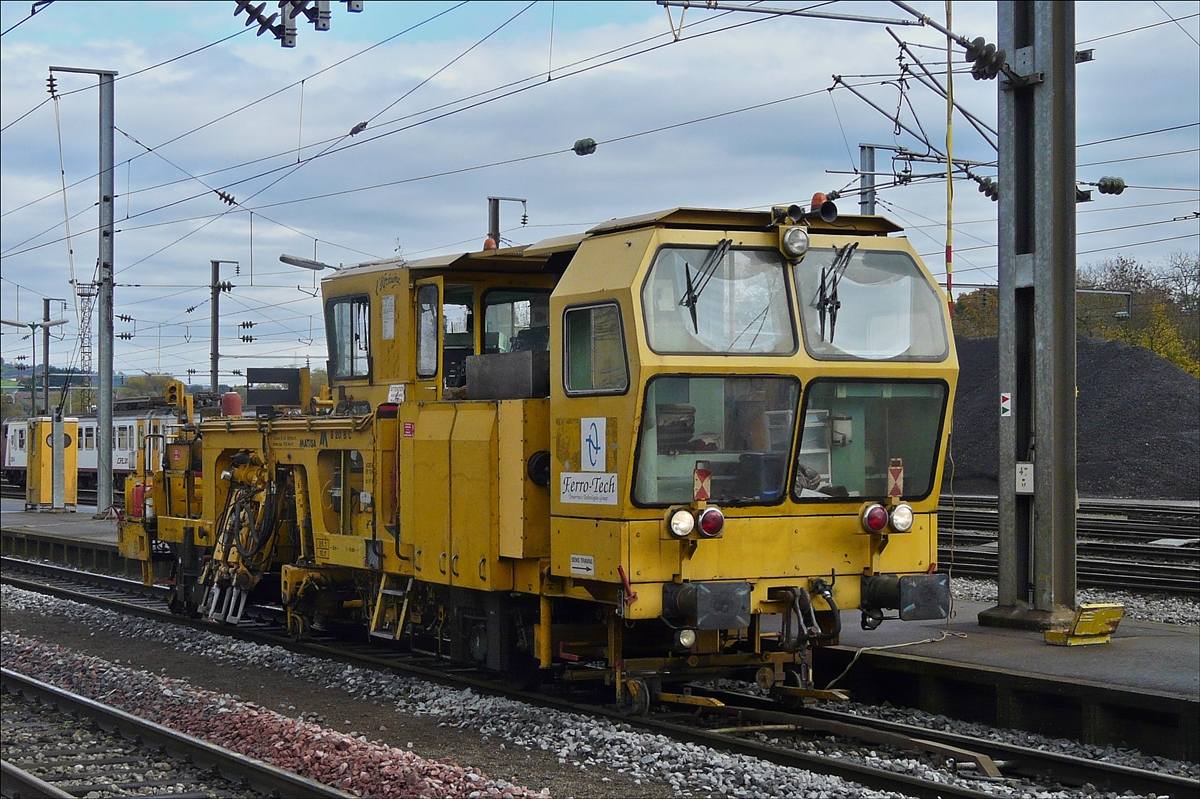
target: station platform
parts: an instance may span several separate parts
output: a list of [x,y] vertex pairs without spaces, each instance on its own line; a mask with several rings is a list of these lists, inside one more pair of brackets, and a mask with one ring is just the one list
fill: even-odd
[[22,499],[5,498],[0,501],[0,529],[48,535],[70,540],[117,546],[117,522],[115,518],[97,520],[92,517],[96,514],[95,506],[78,506],[75,512],[46,512],[26,511]]
[[1200,694],[1200,627],[1123,619],[1109,643],[1079,646],[1056,646],[1045,644],[1042,632],[979,625],[978,614],[996,604],[955,600],[951,620],[916,622],[887,621],[874,631],[862,631],[857,610],[843,612],[843,629],[840,641],[842,649],[889,647],[883,650],[867,650],[1018,672],[1091,682],[1197,699]]

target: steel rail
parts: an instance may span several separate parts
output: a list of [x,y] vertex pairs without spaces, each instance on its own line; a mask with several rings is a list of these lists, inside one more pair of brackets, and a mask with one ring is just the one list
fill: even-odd
[[162,749],[176,759],[187,759],[198,766],[212,768],[227,776],[234,775],[244,780],[255,791],[278,797],[311,797],[337,799],[350,799],[352,795],[335,788],[277,768],[147,720],[5,668],[0,670],[0,676],[6,689],[57,707],[64,712],[91,719],[105,729],[118,730],[122,735]]
[[[1124,589],[1136,588],[1167,593],[1193,596],[1200,595],[1200,568],[1194,565],[1182,566],[1110,560],[1097,558],[1079,558],[1077,562],[1077,579],[1079,586]],[[939,545],[939,565],[945,568],[952,567],[954,572],[960,576],[995,578],[997,555],[993,552],[976,549],[953,549]]]
[[1090,783],[1101,791],[1147,793],[1159,796],[1184,799],[1200,795],[1200,779],[1142,769],[996,741],[992,739],[934,729],[825,708],[809,708],[781,711],[772,699],[730,691],[706,690],[695,686],[694,692],[725,702],[726,707],[715,709],[720,716],[735,716],[738,720],[792,726],[802,731],[810,719],[845,725],[849,730],[855,728],[889,733],[909,738],[918,744],[934,743],[962,750],[966,753],[984,755],[997,765],[1004,775],[1042,778],[1076,787]]
[[11,764],[5,760],[0,760],[0,795],[7,799],[78,799],[75,795],[66,792]]

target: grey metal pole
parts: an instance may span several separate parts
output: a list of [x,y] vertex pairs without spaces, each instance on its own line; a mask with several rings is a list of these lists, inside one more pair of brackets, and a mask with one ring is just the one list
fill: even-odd
[[492,197],[488,197],[488,230],[487,237],[491,239],[495,242],[498,248],[500,245],[500,198]]
[[99,373],[97,449],[97,518],[105,515],[113,503],[112,465],[113,343],[114,183],[114,78],[118,73],[114,71],[56,66],[51,66],[49,71],[98,75],[99,83],[99,288],[98,294],[99,318]]
[[100,168],[99,258],[100,262],[99,312],[99,381],[97,447],[97,512],[104,515],[113,505],[113,483],[112,460],[113,447],[114,275],[114,82],[115,72],[99,72],[99,99],[100,111],[99,134]]
[[999,526],[998,605],[979,614],[980,624],[1042,629],[1060,622],[1074,609],[1076,581],[1075,236],[1075,125],[1074,4],[1049,1],[1019,2],[1004,0],[998,4],[998,43],[1017,75],[1042,77],[1019,87],[1002,81],[999,94],[999,374],[1001,395],[1009,400],[999,410],[998,516]]
[[49,386],[50,380],[49,371],[50,313],[51,298],[43,298],[42,352],[43,356],[42,383],[42,415],[49,415]]
[[876,214],[875,197],[875,149],[874,145],[860,144],[860,213],[866,215],[872,215]]
[[220,261],[214,259],[211,263],[211,302],[210,351],[210,374],[211,392],[217,393],[219,389],[219,329]]

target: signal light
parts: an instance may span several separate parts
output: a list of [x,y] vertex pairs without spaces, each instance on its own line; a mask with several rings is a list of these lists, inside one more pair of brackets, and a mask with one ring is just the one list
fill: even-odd
[[1000,72],[1006,61],[1006,51],[997,49],[995,45],[986,42],[983,37],[977,37],[966,48],[966,61],[973,62],[972,73],[973,79],[982,80],[995,78]]
[[170,381],[165,388],[165,398],[168,405],[174,407],[180,407],[182,403],[185,392],[184,385],[179,381]]
[[672,512],[669,517],[669,530],[674,537],[682,539],[687,538],[695,527],[695,519],[690,511],[684,508],[680,508]]
[[700,513],[698,526],[700,535],[707,538],[712,538],[720,535],[723,529],[725,519],[721,509],[714,507],[709,507]]
[[882,504],[874,503],[864,507],[860,514],[860,520],[864,529],[870,533],[880,533],[884,531],[887,526],[889,519],[889,514]]
[[1127,186],[1122,178],[1110,176],[1103,176],[1096,185],[1100,194],[1107,194],[1120,195]]
[[889,515],[889,522],[891,527],[894,532],[901,533],[908,532],[912,527],[915,520],[914,512],[911,506],[905,503],[900,503],[893,507]]

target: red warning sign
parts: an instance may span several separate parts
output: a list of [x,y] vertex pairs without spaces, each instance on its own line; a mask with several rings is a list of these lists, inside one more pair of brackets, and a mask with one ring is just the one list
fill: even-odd
[[711,471],[709,461],[697,461],[695,466],[693,483],[694,487],[694,501],[706,501],[711,498]]
[[887,496],[900,498],[903,494],[904,471],[903,460],[900,458],[891,458],[888,472],[888,487]]
[[415,422],[408,421],[403,423],[403,437],[410,438],[415,437]]

